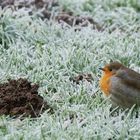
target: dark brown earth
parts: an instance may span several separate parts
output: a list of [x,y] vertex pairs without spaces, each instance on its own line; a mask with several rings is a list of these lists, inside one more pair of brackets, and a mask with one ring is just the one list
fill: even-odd
[[[74,12],[69,12],[63,9],[63,7],[59,6],[59,4],[58,0],[0,0],[0,5],[2,8],[6,8],[8,7],[13,9],[11,10],[17,10],[23,8],[27,8],[25,9],[29,11],[29,14],[31,14],[36,11],[39,11],[40,14],[38,14],[39,17],[43,19],[47,19],[49,20],[51,19],[57,21],[59,23],[63,23],[63,22],[69,25],[70,26],[76,26],[85,27],[89,25],[89,24],[92,25],[92,28],[101,31],[103,30],[101,26],[91,17],[85,17],[78,15],[75,16],[73,13]],[[76,30],[78,30],[77,28]]]
[[26,116],[34,117],[38,117],[41,113],[47,109],[48,109],[52,110],[45,100],[43,100],[43,96],[42,98],[39,94],[38,96],[38,91],[39,85],[37,84],[31,85],[31,83],[26,80],[28,79],[23,79],[21,78],[17,80],[8,80],[8,82],[6,83],[0,84],[0,115],[4,115],[3,114],[17,117],[19,116],[28,117]]
[[72,81],[77,84],[79,84],[81,80],[82,81],[85,80],[91,83],[93,79],[92,75],[90,74],[79,74],[79,75],[75,77],[71,77],[70,80],[71,81]]
[[71,26],[76,26],[85,27],[89,25],[89,24],[92,25],[93,30],[94,29],[96,29],[100,31],[102,30],[101,26],[90,17],[79,16],[75,16],[71,14],[64,12],[60,13],[55,17],[55,21],[56,19],[59,23],[64,22]]

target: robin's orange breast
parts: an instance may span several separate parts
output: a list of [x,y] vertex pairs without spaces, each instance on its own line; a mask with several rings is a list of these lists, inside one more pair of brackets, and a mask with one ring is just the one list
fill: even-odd
[[111,83],[110,85],[110,79],[112,75],[112,73],[104,73],[100,80],[99,84],[101,89],[107,97],[108,96],[110,95],[109,91],[110,93],[110,87]]

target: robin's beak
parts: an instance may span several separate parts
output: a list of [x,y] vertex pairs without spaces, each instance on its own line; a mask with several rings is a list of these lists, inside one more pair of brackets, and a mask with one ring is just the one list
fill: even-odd
[[105,69],[103,68],[99,68],[100,70],[105,71]]

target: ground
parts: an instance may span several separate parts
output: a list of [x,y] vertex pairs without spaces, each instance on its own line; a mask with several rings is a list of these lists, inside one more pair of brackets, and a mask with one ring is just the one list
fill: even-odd
[[[106,140],[113,139],[139,139],[140,133],[140,119],[137,113],[140,109],[135,110],[132,108],[128,110],[123,110],[111,109],[111,105],[108,100],[104,98],[98,84],[101,73],[98,69],[111,60],[117,60],[140,73],[140,32],[140,4],[138,0],[79,0],[66,0],[50,1],[46,0],[45,4],[41,1],[34,1],[30,4],[25,3],[19,4],[17,0],[13,1],[5,6],[1,0],[0,19],[0,73],[1,84],[5,83],[9,79],[17,79],[22,78],[39,85],[38,93],[48,104],[53,110],[53,114],[46,110],[39,117],[33,118],[28,117],[23,119],[19,117],[15,118],[5,115],[0,116],[0,140],[17,140],[21,139],[28,140],[44,140],[42,139],[49,140],[81,140],[102,139]],[[92,77],[89,81],[85,75]]]
[[24,119],[26,117],[39,117],[41,113],[45,110],[49,109],[52,110],[52,108],[48,105],[46,101],[43,100],[43,96],[42,98],[39,94],[38,96],[38,91],[39,85],[36,84],[32,85],[31,84],[27,79],[23,79],[21,78],[17,80],[11,80],[9,79],[7,83],[0,84],[0,100],[1,98],[0,105],[0,115],[10,115],[10,117],[19,117],[22,119]]

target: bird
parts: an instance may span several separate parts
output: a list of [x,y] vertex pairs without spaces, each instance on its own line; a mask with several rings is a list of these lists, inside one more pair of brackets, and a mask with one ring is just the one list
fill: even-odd
[[103,71],[103,74],[99,82],[99,85],[104,95],[109,98],[113,106],[118,106],[124,108],[131,108],[133,105],[140,106],[140,74],[137,72],[125,66],[119,62],[117,61],[115,61],[105,65],[103,68],[98,68]]

